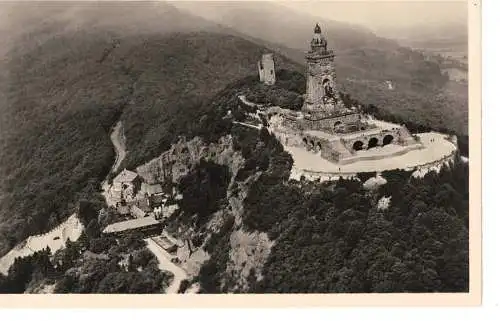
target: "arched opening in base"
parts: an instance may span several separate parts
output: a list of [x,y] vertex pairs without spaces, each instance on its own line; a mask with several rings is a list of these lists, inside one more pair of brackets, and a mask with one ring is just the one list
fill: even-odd
[[370,149],[376,147],[378,144],[378,139],[374,137],[370,139],[368,143],[368,149]]
[[383,139],[383,146],[390,144],[393,142],[394,138],[392,135],[386,135]]
[[356,141],[353,145],[353,149],[356,151],[362,150],[363,148],[363,142],[361,141]]

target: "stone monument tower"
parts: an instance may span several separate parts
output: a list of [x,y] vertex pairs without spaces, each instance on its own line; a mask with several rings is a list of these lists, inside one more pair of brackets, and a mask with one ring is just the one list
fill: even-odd
[[267,85],[274,85],[276,80],[273,55],[272,53],[267,53],[269,54],[263,54],[261,60],[259,60],[258,65],[258,66],[260,81]]
[[321,32],[321,29],[317,23],[314,29],[313,37],[310,44],[310,49],[306,54],[306,61],[307,65],[306,78],[307,82],[306,87],[306,94],[303,108],[303,112],[329,114],[344,108],[343,102],[341,101],[338,89],[334,61],[335,56],[332,50],[328,50],[327,45],[327,41]]

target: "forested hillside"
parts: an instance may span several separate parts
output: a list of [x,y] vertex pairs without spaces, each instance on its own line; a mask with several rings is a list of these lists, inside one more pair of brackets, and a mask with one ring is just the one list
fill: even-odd
[[[247,292],[467,291],[468,248],[467,165],[459,163],[457,167],[438,175],[430,174],[422,180],[411,179],[399,172],[383,173],[390,183],[376,191],[365,191],[358,182],[342,181],[336,186],[287,181],[292,160],[275,138],[265,131],[257,132],[232,126],[231,121],[222,119],[230,108],[238,116],[237,93],[253,93],[258,100],[298,107],[304,88],[303,67],[279,54],[275,55],[279,79],[275,88],[265,88],[257,83],[256,60],[268,49],[252,35],[237,37],[237,32],[163,4],[146,5],[86,4],[63,6],[52,3],[32,7],[20,5],[1,12],[0,33],[1,48],[0,103],[0,176],[0,255],[24,238],[51,228],[78,207],[79,201],[87,199],[100,206],[99,184],[110,170],[114,156],[108,132],[118,119],[124,123],[128,154],[121,167],[133,168],[164,152],[181,134],[191,139],[195,135],[214,143],[221,135],[232,134],[235,150],[241,151],[245,161],[235,179],[249,189],[239,223],[248,232],[265,232],[275,243],[259,279],[249,276]],[[446,79],[434,64],[423,61],[419,55],[406,49],[384,52],[393,43],[358,30],[352,39],[371,46],[361,48],[351,44],[338,59],[339,75],[347,93],[364,104],[367,110],[385,109],[384,117],[397,117],[425,128],[461,129],[462,113],[448,108],[449,99],[441,94]],[[18,261],[7,278],[0,276],[0,285],[14,292],[22,292],[44,278],[57,279],[57,292],[136,292],[145,287],[148,292],[158,292],[168,277],[160,273],[136,237],[119,241],[99,237],[97,231],[108,222],[87,222],[84,237],[59,254],[67,264],[62,267],[50,267],[46,251]],[[180,182],[187,197],[182,206],[188,218],[196,217],[200,226],[210,220],[214,211],[227,205],[224,195],[228,184],[227,168],[209,162],[199,164]],[[218,234],[210,235],[207,250],[212,257],[203,265],[199,278],[203,292],[220,292],[231,288],[232,276],[226,273],[230,236],[236,227],[235,218],[228,217]],[[138,250],[129,262],[145,270],[125,269],[118,264],[128,245]],[[109,258],[84,264],[79,251],[84,247]],[[392,197],[389,210],[377,210],[376,201],[383,196]],[[396,80],[396,90],[390,91],[379,86],[388,76]],[[204,198],[207,206],[191,206],[200,197]],[[84,271],[92,271],[92,279],[78,278]]]
[[[182,109],[171,117],[181,119],[188,113],[195,119],[189,130],[179,130],[189,136],[198,135],[208,142],[213,142],[223,135],[232,134],[234,149],[241,152],[244,161],[235,178],[238,184],[229,189],[228,168],[208,161],[198,163],[180,180],[179,187],[184,196],[180,210],[167,224],[174,230],[177,226],[194,227],[193,248],[202,247],[211,255],[192,282],[199,282],[203,293],[248,292],[264,293],[399,292],[463,292],[468,290],[468,167],[457,158],[455,167],[439,174],[431,173],[422,179],[411,178],[409,173],[398,171],[383,172],[388,183],[377,189],[365,189],[362,184],[374,174],[359,175],[361,181],[341,180],[336,183],[324,183],[288,180],[293,160],[277,140],[264,129],[260,132],[242,126],[232,125],[230,119],[222,119],[228,110],[238,110],[237,94],[259,86],[255,76],[248,76],[230,84],[201,106],[199,115],[188,109]],[[46,284],[55,284],[55,292],[157,293],[168,277],[159,272],[138,236],[117,239],[97,235],[112,217],[96,222],[98,203],[88,208],[90,215],[80,215],[86,227],[85,232],[78,241],[56,255],[62,259],[63,265],[54,267],[48,262],[48,253],[42,252],[16,262],[7,277],[0,276],[0,288],[4,291],[19,292]],[[238,231],[267,233],[273,245],[258,279],[254,269],[246,279],[249,287],[245,289],[234,289],[240,275],[227,272],[231,262],[231,236]],[[303,80],[298,73],[282,70],[278,72],[291,81],[280,81],[276,88],[293,94]],[[245,186],[249,189],[240,209],[232,213],[229,199]],[[212,221],[221,210],[225,213],[217,233],[211,233]],[[126,269],[117,262],[128,253],[125,249],[134,249]],[[90,260],[77,252],[83,247],[95,254]],[[388,208],[380,208],[377,203],[383,196],[390,199]],[[86,272],[90,277],[82,277]]]
[[[304,194],[300,185],[267,185],[263,180],[254,187],[246,202],[248,221],[253,223],[249,227],[270,232],[277,241],[265,266],[263,279],[255,283],[252,292],[333,293],[353,292],[362,293],[387,292],[468,292],[468,166],[459,163],[457,167],[439,174],[431,173],[423,179],[409,179],[409,175],[393,171],[382,174],[390,182],[378,191],[370,192],[363,189],[362,182],[340,180],[335,186],[327,184],[311,187],[311,193]],[[382,196],[390,197],[391,202],[389,210],[377,209],[377,200]]]
[[[335,183],[325,183],[287,180],[293,161],[276,139],[263,129],[260,133],[234,125],[231,132],[238,149],[246,160],[236,177],[238,181],[245,182],[252,177],[258,177],[256,181],[251,181],[241,212],[241,227],[234,221],[239,219],[228,217],[218,233],[212,235],[206,247],[212,257],[202,266],[198,279],[203,293],[224,293],[228,291],[264,293],[319,293],[428,292],[467,292],[469,285],[468,223],[469,219],[468,165],[457,156],[454,167],[444,169],[438,174],[431,172],[422,178],[411,178],[411,173],[397,170],[381,173],[388,183],[373,190],[362,185],[376,173],[358,174],[359,180],[341,180]],[[231,261],[231,234],[242,227],[248,233],[265,232],[274,244],[263,268],[261,279],[255,273],[248,276],[249,289],[235,290],[234,285],[238,276],[228,272]],[[250,92],[261,86],[249,77],[226,89],[216,101],[223,108],[239,109],[233,95],[238,92]],[[303,79],[298,73],[281,70],[277,72],[289,81],[281,81],[267,94],[282,92],[291,94],[300,92]],[[380,114],[373,106],[364,106],[367,112],[374,112],[378,115],[391,118],[391,114]],[[430,130],[417,123],[410,126],[412,130]],[[388,199],[388,207],[380,206],[379,201],[383,198]],[[205,213],[203,217],[206,222],[211,216]],[[348,104],[352,103],[349,97],[344,96]],[[196,213],[185,213],[189,218]]]
[[[114,155],[109,136],[110,127],[120,118],[124,123],[128,154],[123,166],[134,167],[163,152],[179,134],[194,135],[192,128],[200,127],[195,122],[206,109],[207,99],[233,81],[256,73],[256,60],[267,49],[243,39],[218,33],[192,32],[201,29],[224,30],[201,19],[185,15],[167,5],[144,6],[133,4],[126,6],[106,3],[98,7],[89,5],[71,6],[62,9],[55,4],[33,8],[21,5],[10,8],[14,27],[23,28],[23,22],[39,22],[27,25],[25,30],[3,27],[3,31],[15,29],[15,33],[3,39],[9,46],[1,65],[5,72],[0,83],[1,92],[0,143],[3,151],[0,155],[0,173],[2,177],[0,211],[0,250],[2,254],[28,235],[41,232],[53,226],[71,213],[80,198],[92,197],[99,192],[99,184],[111,167]],[[293,69],[297,67],[286,59],[278,56],[278,63]],[[42,20],[37,9],[54,15],[51,19]],[[171,22],[160,23],[158,16]],[[16,15],[25,18],[19,21],[15,19]],[[138,24],[143,19],[149,23]]]

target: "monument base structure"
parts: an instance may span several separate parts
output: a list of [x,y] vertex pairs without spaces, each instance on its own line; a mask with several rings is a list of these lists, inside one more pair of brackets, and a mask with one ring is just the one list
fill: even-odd
[[314,119],[303,113],[282,109],[277,114],[275,108],[272,115],[268,116],[271,131],[276,135],[283,145],[302,148],[307,151],[312,152],[333,163],[347,164],[362,160],[370,159],[374,160],[403,154],[408,151],[425,148],[420,142],[417,136],[411,135],[404,125],[401,125],[378,121],[356,112],[350,112]]
[[359,107],[345,105],[338,90],[337,80],[334,62],[335,54],[327,45],[327,40],[321,33],[321,28],[316,25],[309,49],[305,56],[307,68],[306,73],[306,91],[304,97],[304,103],[300,111],[296,111],[275,106],[268,107],[248,102],[244,96],[239,97],[242,103],[259,109],[257,114],[265,118],[269,129],[281,142],[294,159],[294,172],[307,174],[313,177],[323,177],[354,176],[360,172],[379,172],[392,169],[419,170],[424,167],[432,168],[451,161],[457,150],[456,139],[437,133],[431,133],[412,135],[404,125],[396,124],[377,120],[361,111]]
[[[306,91],[301,111],[294,111],[274,108],[266,110],[268,120],[277,116],[278,121],[274,123],[273,130],[282,132],[285,145],[300,146],[309,151],[320,153],[321,157],[331,162],[342,164],[351,163],[367,157],[362,151],[370,150],[380,146],[393,145],[401,146],[399,153],[409,150],[421,148],[421,144],[414,138],[404,126],[374,121],[368,116],[360,112],[359,108],[346,106],[342,100],[338,89],[336,73],[334,62],[335,54],[333,50],[328,48],[326,37],[322,35],[320,26],[316,24],[310,45],[310,49],[305,55],[307,68],[306,73]],[[370,157],[383,157],[372,155]]]

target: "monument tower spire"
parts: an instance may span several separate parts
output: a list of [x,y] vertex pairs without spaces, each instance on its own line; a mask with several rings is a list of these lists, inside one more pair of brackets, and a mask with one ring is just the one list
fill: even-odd
[[344,108],[338,91],[334,61],[335,56],[333,50],[328,50],[327,41],[322,33],[321,28],[318,23],[315,24],[313,36],[310,45],[310,50],[306,53],[307,71],[306,76],[307,80],[306,89],[306,95],[303,110],[309,113],[325,113],[329,114]]

